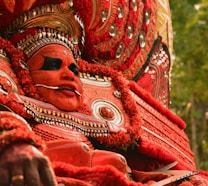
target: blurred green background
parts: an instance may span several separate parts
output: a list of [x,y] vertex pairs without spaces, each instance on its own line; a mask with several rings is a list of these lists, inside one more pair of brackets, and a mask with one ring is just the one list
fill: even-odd
[[171,110],[181,117],[187,124],[186,132],[189,137],[192,149],[195,154],[195,159],[197,164],[197,168],[201,169],[208,170],[208,0],[169,0],[172,18],[173,32],[173,64],[171,74]]

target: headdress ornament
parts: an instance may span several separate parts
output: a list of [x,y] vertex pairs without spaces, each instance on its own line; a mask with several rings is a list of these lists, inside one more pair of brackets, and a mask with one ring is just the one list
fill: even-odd
[[20,51],[21,49],[28,58],[35,53],[41,47],[51,43],[57,43],[63,45],[71,50],[75,57],[76,60],[80,54],[79,49],[81,49],[83,45],[85,40],[84,38],[85,36],[83,23],[73,8],[73,4],[68,0],[62,3],[50,4],[46,4],[41,6],[37,6],[32,8],[18,16],[13,19],[7,28],[3,31],[2,35],[6,38],[8,38],[17,46]]
[[[70,0],[34,0],[32,4],[30,3],[33,1],[26,1],[22,0],[21,3],[16,3],[12,10],[7,8],[8,7],[3,5],[8,1],[0,1],[0,34],[5,38],[9,39],[8,48],[14,48],[13,45],[16,47],[14,54],[17,54],[13,57],[13,54],[9,49],[11,56],[8,57],[16,59],[11,59],[12,67],[18,77],[19,83],[24,93],[24,94],[37,99],[41,99],[38,93],[36,88],[33,83],[28,71],[27,64],[23,62],[36,52],[40,48],[51,43],[55,43],[66,46],[67,48],[71,50],[76,60],[77,60],[80,54],[80,50],[85,41],[84,39],[85,37],[84,27],[82,22],[75,10]],[[15,51],[17,47],[20,51]],[[5,50],[4,45],[1,49]],[[24,6],[29,4],[29,2],[30,6]],[[24,56],[21,54],[24,53]]]
[[0,49],[0,58],[5,60],[6,61],[10,61],[8,56],[6,52],[2,49]]

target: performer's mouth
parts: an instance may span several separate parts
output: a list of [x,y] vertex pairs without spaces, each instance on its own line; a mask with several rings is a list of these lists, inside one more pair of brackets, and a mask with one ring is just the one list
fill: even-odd
[[40,87],[44,87],[49,89],[58,90],[65,90],[73,92],[79,96],[81,96],[81,93],[75,89],[74,89],[70,87],[64,87],[52,86],[41,84],[35,84],[35,86]]
[[65,90],[73,92],[79,96],[81,96],[81,94],[76,90],[70,87],[57,87],[57,90]]

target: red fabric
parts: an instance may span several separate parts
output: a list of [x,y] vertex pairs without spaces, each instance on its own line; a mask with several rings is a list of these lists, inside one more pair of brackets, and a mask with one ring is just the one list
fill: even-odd
[[10,145],[16,143],[27,143],[33,145],[42,150],[44,149],[44,144],[40,137],[36,136],[33,132],[32,130],[23,118],[22,118],[18,115],[15,114],[11,112],[4,111],[0,111],[0,131],[3,130],[3,131],[0,136],[0,153],[5,148]]
[[[137,149],[133,149],[135,150],[128,150],[127,152],[123,153],[121,153],[126,159],[130,168],[134,170],[145,171],[152,171],[161,167],[165,166],[167,163],[160,160],[155,157],[151,157],[141,153],[139,153]],[[148,154],[151,155],[151,153]]]
[[57,178],[57,182],[63,184],[65,185],[63,186],[94,186],[92,182],[92,185],[91,183],[87,183],[84,181],[72,178],[66,177],[55,177]]
[[195,165],[194,160],[193,161],[192,159],[193,163],[189,162],[190,163],[184,163],[185,159],[184,161],[181,157],[176,156],[176,154],[172,153],[169,152],[169,149],[164,146],[161,146],[159,143],[158,145],[153,142],[149,141],[145,139],[141,139],[141,142],[137,149],[138,149],[139,153],[141,153],[153,158],[155,158],[164,163],[164,164],[168,164],[173,162],[175,161],[179,163],[175,166],[175,169],[184,170],[196,171],[196,169]]
[[[107,186],[105,185],[112,186],[149,186],[152,184],[167,178],[172,177],[170,176],[172,175],[161,172],[146,172],[133,170],[132,175],[134,179],[134,181],[128,179],[113,167],[111,166],[97,166],[92,168],[84,167],[76,167],[69,164],[65,164],[61,162],[53,162],[53,166],[56,174],[58,183],[62,183],[66,186],[74,186],[72,185],[81,186],[90,186],[94,185],[99,186]],[[200,175],[198,175],[190,177],[190,181],[186,180],[182,180],[183,182],[182,183],[178,182],[173,182],[175,183],[168,184],[168,186],[174,186],[178,185],[183,186],[207,186],[208,184],[208,180],[206,180],[202,178],[200,178]]]
[[169,74],[171,64],[169,54],[167,50],[166,51],[166,47],[162,42],[162,38],[158,37],[155,41],[154,45],[150,52],[147,60],[143,66],[142,68],[134,79],[134,81],[136,81],[138,85],[148,92],[162,105],[167,108],[169,108],[170,104],[170,82],[169,84],[170,78],[170,72]]
[[130,81],[129,83],[130,89],[140,97],[146,102],[148,103],[152,106],[158,111],[162,113],[164,115],[169,119],[178,125],[181,129],[185,129],[186,128],[186,124],[183,120],[168,109],[163,106],[157,101],[153,98],[151,94],[140,87],[138,85],[136,82]]
[[198,172],[200,173],[196,175],[191,177],[190,179],[190,183],[194,184],[192,185],[195,186],[207,186],[208,184],[208,177],[204,177],[204,175],[203,174],[208,174],[203,171],[205,173],[201,174],[203,173]]
[[151,180],[158,181],[162,180],[166,178],[170,177],[170,175],[165,173],[159,172],[146,172],[142,171],[132,170],[134,180],[137,181],[144,183],[145,183]]
[[[83,167],[75,167],[71,165],[58,162],[54,162],[53,164],[56,176],[58,176],[58,180],[60,180],[60,177],[65,178],[72,178],[72,184],[74,181],[74,179],[81,180],[86,183],[90,183],[94,185],[101,186],[106,186],[104,185],[113,186],[138,186],[143,185],[142,183],[138,183],[131,181],[130,181],[114,168],[115,167],[109,166],[99,166],[91,168]],[[65,185],[67,186],[70,185],[70,180],[68,179],[69,183]]]
[[200,170],[199,173],[202,178],[203,176],[203,178],[208,180],[208,172],[203,170]]
[[193,186],[193,184],[192,183],[188,181],[185,181],[180,184],[178,185],[181,186]]

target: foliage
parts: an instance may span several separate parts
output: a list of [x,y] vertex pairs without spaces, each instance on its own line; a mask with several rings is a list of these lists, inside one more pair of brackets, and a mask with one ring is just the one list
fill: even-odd
[[170,6],[172,15],[174,50],[173,56],[174,60],[171,75],[171,109],[184,119],[187,124],[187,133],[191,141],[192,148],[196,156],[196,162],[198,162],[198,168],[202,168],[208,170],[208,161],[206,157],[208,157],[208,118],[205,117],[208,110],[208,85],[207,81],[208,67],[208,23],[208,4],[207,0],[185,0],[183,1],[175,0],[170,2]]

